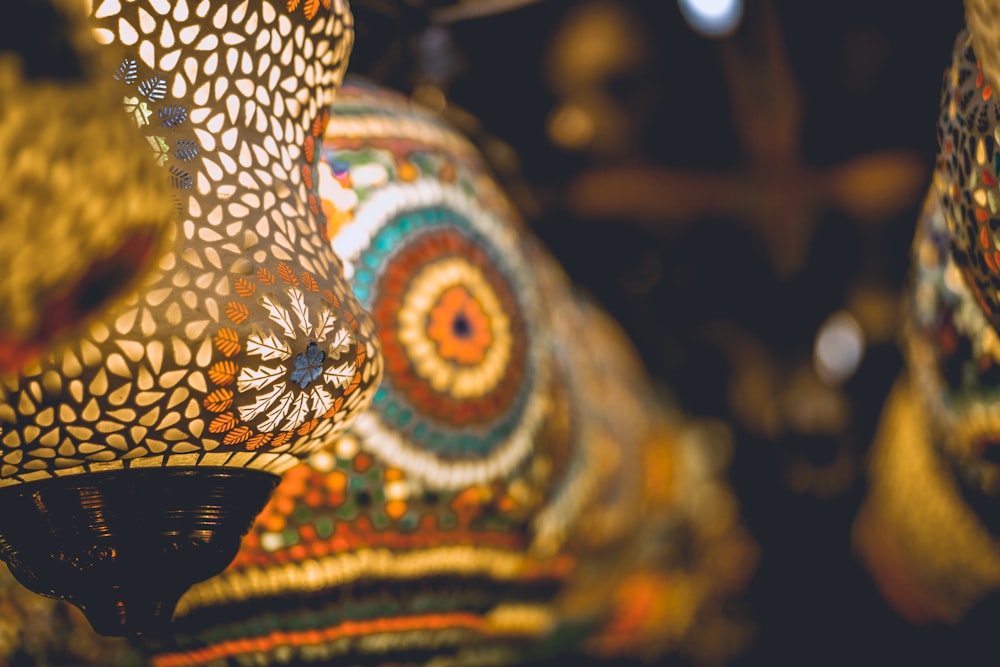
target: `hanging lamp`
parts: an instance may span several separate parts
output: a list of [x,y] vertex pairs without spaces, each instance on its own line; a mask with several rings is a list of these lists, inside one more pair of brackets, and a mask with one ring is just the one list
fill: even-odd
[[352,43],[352,21],[345,3],[212,0],[135,3],[93,2],[89,24],[110,65],[104,74],[120,104],[117,113],[134,123],[145,144],[145,157],[160,167],[160,177],[170,183],[177,222],[170,231],[167,250],[153,271],[78,334],[41,360],[2,382],[0,393],[0,503],[0,553],[20,581],[36,592],[69,600],[83,609],[98,633],[120,635],[165,631],[178,598],[191,584],[224,569],[282,473],[344,429],[369,404],[382,367],[371,321],[343,280],[341,264],[322,235],[315,152]]
[[[351,664],[362,663],[505,664],[577,649],[604,656],[651,655],[676,647],[741,578],[728,566],[749,563],[746,541],[704,440],[686,436],[653,398],[645,374],[616,325],[572,290],[564,274],[527,231],[471,144],[435,115],[395,93],[355,80],[340,90],[322,146],[319,182],[328,235],[363,306],[371,310],[384,351],[385,375],[371,406],[337,442],[288,473],[228,570],[194,587],[181,601],[171,640],[146,645],[156,667],[232,664]],[[677,558],[682,551],[698,559],[688,571]],[[683,599],[662,595],[676,585],[688,592]],[[732,558],[721,569],[720,550]]]
[[996,398],[1000,349],[997,326],[1000,322],[1000,256],[996,251],[998,238],[997,182],[1000,177],[1000,155],[996,143],[1000,114],[995,90],[1000,81],[1000,6],[985,0],[969,0],[965,4],[968,27],[956,38],[951,65],[945,72],[938,123],[938,156],[933,182],[918,220],[911,255],[911,273],[904,300],[903,348],[907,367],[886,402],[872,454],[870,491],[855,524],[855,541],[884,596],[902,616],[913,622],[958,623],[1000,586],[1000,404]]
[[0,277],[0,373],[14,372],[33,361],[63,337],[71,334],[128,288],[151,266],[162,248],[161,241],[172,219],[167,189],[120,110],[84,23],[82,13],[41,0],[25,5],[22,20],[7,22],[0,28],[0,212],[0,258],[5,268]]

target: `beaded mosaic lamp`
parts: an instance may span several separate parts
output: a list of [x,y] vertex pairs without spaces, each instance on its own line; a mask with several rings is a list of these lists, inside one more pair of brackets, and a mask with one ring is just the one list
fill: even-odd
[[888,399],[873,451],[871,491],[856,526],[857,542],[885,595],[910,620],[956,622],[989,593],[1000,590],[1000,399],[998,394],[1000,274],[998,247],[1000,156],[996,142],[1000,128],[1000,110],[994,90],[999,62],[996,39],[1000,23],[995,2],[969,2],[965,6],[970,29],[958,35],[950,68],[945,73],[938,129],[939,151],[933,186],[926,200],[913,243],[903,336],[907,370]]
[[[471,144],[436,117],[396,94],[354,81],[339,92],[322,147],[319,181],[327,232],[361,303],[371,310],[385,353],[385,376],[371,407],[335,444],[288,472],[226,573],[196,586],[180,601],[172,641],[148,646],[158,667],[239,664],[504,664],[577,646],[581,634],[592,634],[591,651],[603,655],[654,653],[676,646],[714,598],[741,578],[709,555],[724,547],[740,563],[751,562],[733,512],[712,515],[715,522],[702,522],[705,507],[683,501],[697,488],[701,498],[716,498],[715,469],[705,463],[706,447],[687,449],[682,430],[661,410],[621,332],[601,312],[577,298],[552,258],[533,242]],[[677,555],[695,554],[699,572],[685,571]],[[676,586],[685,596],[659,595]],[[692,521],[714,528],[689,530]]]
[[0,554],[28,588],[79,604],[99,633],[126,634],[163,630],[185,588],[224,569],[282,473],[342,431],[369,403],[381,372],[381,356],[372,323],[343,278],[341,264],[323,235],[318,196],[317,148],[353,37],[351,19],[344,2],[244,2],[217,0],[128,3],[106,0],[92,4],[90,26],[106,57],[114,61],[105,74],[123,116],[139,129],[146,157],[171,186],[177,222],[169,231],[167,251],[149,275],[56,349],[0,386],[0,503]]

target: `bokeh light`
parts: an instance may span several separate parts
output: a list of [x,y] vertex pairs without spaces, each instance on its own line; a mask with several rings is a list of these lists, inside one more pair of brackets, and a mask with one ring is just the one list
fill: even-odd
[[732,32],[738,26],[743,14],[743,0],[679,0],[679,5],[683,15],[694,30],[708,37],[723,37]]

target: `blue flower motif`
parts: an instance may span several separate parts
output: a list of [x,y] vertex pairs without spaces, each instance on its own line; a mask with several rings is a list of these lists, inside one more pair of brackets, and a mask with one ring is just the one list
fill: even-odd
[[302,389],[308,387],[311,382],[319,378],[323,371],[322,365],[326,357],[326,352],[320,350],[316,342],[308,342],[305,352],[297,355],[294,362],[295,368],[291,375],[292,381],[297,382]]

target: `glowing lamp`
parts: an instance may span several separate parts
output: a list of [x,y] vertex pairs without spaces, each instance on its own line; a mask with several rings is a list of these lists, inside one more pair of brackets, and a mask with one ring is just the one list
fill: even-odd
[[679,0],[679,6],[684,17],[692,28],[703,35],[714,38],[723,37],[733,32],[742,18],[743,12],[743,0]]
[[0,274],[0,374],[23,368],[122,294],[157,258],[163,237],[172,219],[167,188],[134,132],[127,125],[84,25],[84,17],[42,1],[25,8],[24,23],[0,27],[0,258],[5,268]]
[[[576,296],[552,258],[531,238],[471,144],[438,117],[394,93],[356,81],[339,92],[322,147],[320,193],[332,246],[341,257],[358,299],[371,311],[384,349],[385,375],[371,406],[335,444],[288,472],[227,571],[192,588],[180,602],[171,641],[147,645],[156,667],[232,664],[419,662],[506,664],[571,648],[584,633],[596,638],[588,650],[607,655],[672,647],[705,597],[683,607],[661,600],[645,615],[639,597],[671,588],[681,577],[677,560],[665,555],[678,527],[690,519],[676,502],[696,488],[709,499],[702,482],[713,467],[688,468],[700,455],[690,458],[651,394],[644,372],[619,331],[599,310]],[[715,593],[728,578],[713,570],[697,588]],[[732,515],[710,524],[730,536]],[[695,554],[711,541],[698,539]]]
[[119,105],[114,114],[127,119],[142,136],[143,159],[160,167],[156,177],[170,184],[177,221],[169,231],[168,247],[152,272],[59,347],[0,384],[0,552],[17,578],[33,590],[77,603],[101,634],[162,632],[185,588],[222,570],[235,555],[240,540],[283,473],[343,430],[369,404],[382,367],[372,324],[344,280],[340,263],[322,234],[316,163],[327,110],[343,72],[352,39],[352,21],[343,2],[154,1],[147,3],[93,2],[90,25],[109,65],[103,75]]

